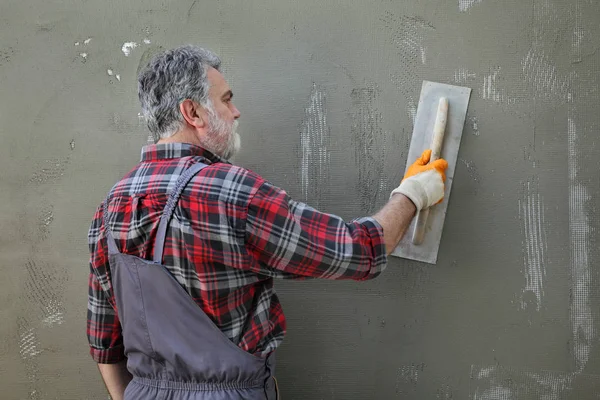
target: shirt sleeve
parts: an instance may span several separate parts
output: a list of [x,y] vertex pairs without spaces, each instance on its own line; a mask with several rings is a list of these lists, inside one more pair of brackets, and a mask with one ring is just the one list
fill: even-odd
[[88,286],[87,335],[90,347],[90,354],[96,362],[106,364],[116,363],[125,359],[121,327],[114,305],[114,299],[110,293],[109,269],[107,253],[106,240],[100,233],[102,224],[101,207],[97,212],[89,232],[89,243],[91,256]]
[[387,266],[387,257],[382,227],[375,219],[368,217],[346,222],[338,216],[321,212],[303,203],[292,200],[285,191],[265,181],[250,201],[246,224],[246,248],[258,263],[260,271],[256,272],[276,277],[301,279],[306,278],[367,280],[377,277]]

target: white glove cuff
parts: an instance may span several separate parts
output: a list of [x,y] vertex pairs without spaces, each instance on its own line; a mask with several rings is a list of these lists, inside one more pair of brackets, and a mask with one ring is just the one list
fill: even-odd
[[414,204],[418,211],[424,208],[428,202],[428,197],[427,193],[420,182],[412,179],[406,179],[395,189],[391,193],[390,198],[395,194],[400,193],[404,195],[410,199]]

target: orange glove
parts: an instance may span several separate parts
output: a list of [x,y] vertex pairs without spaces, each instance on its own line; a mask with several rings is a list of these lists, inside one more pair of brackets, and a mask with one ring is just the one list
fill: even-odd
[[434,169],[440,173],[443,181],[446,179],[445,170],[447,169],[448,165],[447,161],[443,159],[439,159],[434,161],[430,164],[429,163],[432,151],[428,149],[423,152],[421,156],[417,158],[415,162],[409,167],[405,174],[403,181],[408,178],[416,175],[420,173],[425,171]]
[[439,159],[429,163],[431,155],[431,150],[429,149],[424,151],[420,157],[409,167],[399,187],[394,190],[391,194],[401,193],[408,197],[415,205],[418,211],[441,202],[444,197],[444,192],[445,188],[444,183],[446,178],[445,174],[448,164],[444,159]]

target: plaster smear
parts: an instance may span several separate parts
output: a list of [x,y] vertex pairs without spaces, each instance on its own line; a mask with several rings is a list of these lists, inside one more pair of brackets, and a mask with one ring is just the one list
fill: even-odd
[[[475,400],[512,400],[527,399],[562,400],[568,394],[573,394],[572,383],[576,374],[545,371],[535,372],[525,369],[496,366],[472,366],[471,377],[472,382],[471,389],[471,398]],[[598,380],[598,377],[590,377],[591,380]]]
[[574,4],[575,24],[573,31],[572,40],[572,60],[575,64],[581,62],[581,43],[585,35],[584,31],[581,25],[582,14],[580,5],[579,0],[575,0]]
[[466,68],[460,68],[454,71],[454,82],[457,83],[466,83],[476,78],[476,73],[472,72]]
[[465,12],[467,11],[476,4],[479,4],[483,1],[481,0],[459,0],[459,11],[461,12]]
[[569,187],[569,224],[571,276],[572,281],[570,310],[573,339],[573,352],[578,372],[582,371],[587,363],[593,343],[597,335],[595,327],[590,295],[592,290],[591,267],[589,261],[589,246],[591,229],[589,219],[585,207],[590,198],[587,188],[577,180],[577,174],[580,167],[577,149],[579,137],[576,123],[573,118],[568,118],[568,165]]
[[499,88],[498,84],[500,80],[500,74],[501,68],[499,67],[489,74],[483,77],[483,83],[480,88],[480,92],[482,99],[487,100],[493,101],[497,103],[501,103],[510,104],[515,102],[515,100],[506,95],[505,91]]
[[412,103],[410,103],[407,107],[407,111],[410,118],[413,126],[414,126],[416,118],[417,111],[417,107],[416,104]]
[[[557,9],[553,1],[547,0],[534,0],[533,5],[533,19],[532,23],[533,33],[533,40],[531,46],[526,55],[524,55],[521,62],[522,70],[525,82],[534,90],[535,96],[549,100],[570,101],[570,87],[575,73],[567,75],[561,74],[552,59],[547,55],[555,52],[555,40],[547,40],[553,38],[563,37],[565,34],[561,27],[565,18]],[[580,42],[574,39],[573,46]]]
[[19,354],[23,365],[25,369],[26,379],[22,382],[28,382],[29,399],[39,399],[37,395],[40,384],[40,380],[37,372],[39,368],[39,355],[44,352],[38,336],[37,330],[32,326],[31,322],[22,317],[18,317],[17,322],[20,334],[19,335]]
[[421,62],[424,66],[426,63],[426,47],[420,46]]
[[[545,209],[543,199],[539,193],[537,180],[533,179],[523,183],[525,195],[523,199],[519,201],[519,215],[522,225],[522,229],[524,236],[523,246],[524,258],[524,272],[526,284],[523,293],[524,295],[529,292],[535,295],[536,302],[535,307],[538,312],[541,308],[544,295],[544,282],[546,275],[546,262],[547,246],[545,224]],[[521,306],[524,309],[529,307],[523,296]]]
[[45,161],[40,169],[34,173],[28,182],[35,184],[39,184],[54,183],[60,180],[64,175],[66,168],[70,161],[68,157],[64,159],[55,158],[46,160]]
[[465,159],[459,158],[459,162],[460,160],[465,166],[468,172],[471,179],[476,182],[480,181],[481,178],[475,165],[474,161]]
[[566,102],[569,98],[569,90],[571,85],[572,77],[565,77],[560,75],[555,66],[550,63],[549,59],[545,55],[543,51],[537,51],[531,48],[521,62],[523,74],[526,82],[532,86],[538,96],[559,98],[558,99]]
[[131,53],[133,49],[134,49],[139,46],[138,45],[136,42],[125,42],[122,46],[121,51],[122,49],[123,54],[128,57]]
[[[548,42],[548,38],[558,37],[557,35],[563,36],[564,34],[561,30],[561,25],[564,25],[564,18],[561,12],[560,15],[553,1],[549,0],[534,0],[532,6],[533,4],[533,46],[538,50],[543,49]],[[552,39],[549,43],[553,43]]]
[[478,118],[474,116],[469,118],[469,123],[470,121],[473,131],[473,133],[475,136],[479,136],[480,134],[478,120]]
[[386,148],[386,135],[382,128],[382,114],[374,108],[374,103],[378,95],[377,90],[371,87],[353,89],[351,95],[353,106],[351,131],[354,142],[355,157],[358,173],[358,185],[357,189],[359,196],[361,208],[364,212],[371,212],[375,207],[378,199],[388,191],[386,185],[387,180],[384,168],[384,164]]
[[107,72],[108,75],[112,77],[113,75],[119,82],[121,81],[121,77],[120,74],[115,74],[115,73],[112,69],[108,69]]
[[19,346],[19,352],[22,359],[30,359],[36,356],[42,352],[39,345],[39,342],[36,336],[34,329],[30,328],[25,331],[20,335]]
[[300,168],[301,176],[301,185],[303,196],[305,201],[315,202],[317,208],[319,207],[323,189],[329,187],[328,181],[330,164],[330,159],[329,140],[330,132],[327,124],[326,97],[322,90],[314,83],[308,105],[305,110],[305,117],[302,124],[300,133],[301,149],[301,164]]
[[404,16],[398,17],[392,13],[388,12],[381,19],[385,27],[391,31],[391,41],[398,50],[399,60],[399,72],[391,76],[392,81],[396,84],[397,88],[407,100],[407,113],[414,123],[418,101],[415,97],[419,95],[422,81],[422,72],[423,66],[426,62],[426,53],[425,38],[428,33],[435,31],[435,27],[429,21],[417,16]]
[[61,325],[64,321],[63,306],[61,302],[55,300],[51,300],[46,306],[44,311],[46,315],[43,319],[42,322],[45,326],[49,327],[55,325]]
[[442,386],[437,389],[436,394],[436,399],[445,400],[452,400],[454,397],[452,387],[448,384],[442,384]]
[[25,283],[25,297],[29,306],[34,307],[30,312],[39,315],[43,324],[49,326],[62,323],[64,319],[64,307],[62,303],[62,298],[64,290],[64,284],[66,273],[63,269],[55,267],[53,265],[44,263],[40,264],[34,260],[30,260],[25,266],[28,274],[28,278]]
[[37,223],[40,234],[40,239],[44,240],[49,236],[50,232],[50,226],[54,220],[53,208],[52,204],[42,209]]
[[399,377],[407,383],[411,383],[416,384],[419,378],[419,372],[423,372],[425,367],[424,362],[419,364],[413,364],[405,366],[399,369]]
[[396,393],[401,394],[407,394],[406,391],[409,391],[417,385],[419,378],[420,373],[424,371],[425,367],[425,363],[416,364],[412,363],[412,364],[403,366],[398,369],[395,386]]

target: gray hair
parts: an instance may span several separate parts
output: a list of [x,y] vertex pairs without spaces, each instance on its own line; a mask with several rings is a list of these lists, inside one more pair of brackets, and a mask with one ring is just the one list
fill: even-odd
[[188,45],[162,52],[154,56],[138,76],[138,95],[141,103],[142,113],[155,142],[162,138],[170,137],[183,127],[184,120],[179,109],[180,103],[187,99],[192,100],[204,106],[211,107],[208,95],[209,85],[206,72],[209,67],[219,70],[221,61],[217,55],[210,51],[196,46]]

